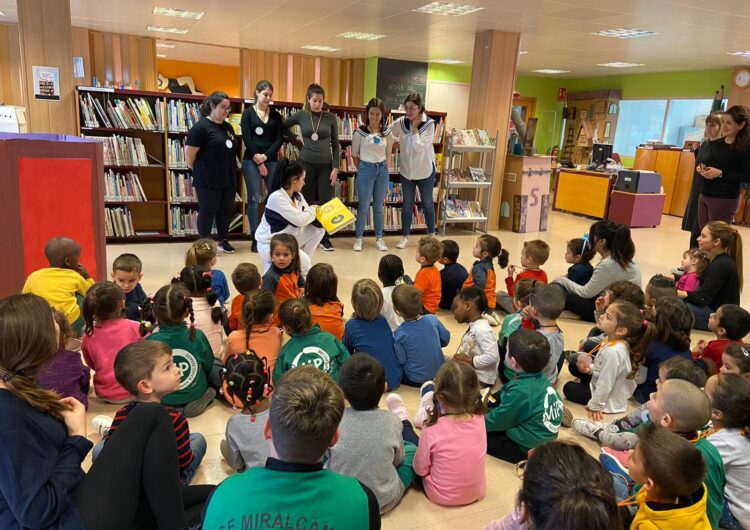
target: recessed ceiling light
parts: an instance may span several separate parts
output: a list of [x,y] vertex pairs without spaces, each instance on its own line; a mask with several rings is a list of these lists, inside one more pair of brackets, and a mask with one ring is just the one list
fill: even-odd
[[338,36],[344,38],[369,41],[380,39],[386,36],[382,34],[366,33],[360,32],[346,32],[338,35]]
[[162,42],[160,41],[156,43],[156,47],[159,48],[168,48],[170,49],[175,48],[175,44],[174,43]]
[[598,66],[616,68],[626,68],[644,66],[644,64],[642,63],[615,62],[614,62],[608,63],[601,63],[596,65]]
[[465,61],[453,59],[441,58],[443,59],[433,59],[428,62],[445,64],[451,65],[456,64],[461,64],[465,63]]
[[0,16],[6,16],[6,14],[2,11],[0,11]]
[[154,7],[152,13],[158,15],[169,16],[183,18],[193,19],[197,20],[202,18],[205,13],[201,11],[192,11],[181,9],[172,8],[166,7]]
[[519,51],[518,55],[525,55],[529,53],[528,51],[522,51],[524,50],[520,51]]
[[539,69],[535,70],[531,71],[537,73],[550,74],[556,74],[569,73],[569,71],[568,70],[556,69]]
[[413,10],[413,11],[417,12],[450,16],[461,16],[484,9],[483,7],[443,2],[433,2],[429,4]]
[[314,50],[318,51],[333,52],[339,51],[342,49],[333,47],[318,45],[306,45],[301,47],[304,49]]
[[635,38],[659,34],[653,31],[629,28],[617,28],[619,29],[605,30],[592,33],[593,35],[624,39]]
[[148,25],[146,29],[149,31],[168,33],[179,34],[183,34],[181,35],[187,34],[189,30],[184,28],[170,27],[168,26],[156,25],[150,24],[152,25]]
[[157,52],[156,57],[159,58],[166,58],[167,56],[168,55],[162,54],[158,54]]
[[726,54],[734,56],[749,57],[750,57],[750,49],[745,51],[726,52]]

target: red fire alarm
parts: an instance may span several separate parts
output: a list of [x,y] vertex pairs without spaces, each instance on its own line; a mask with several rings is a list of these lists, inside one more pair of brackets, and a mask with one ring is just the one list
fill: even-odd
[[566,100],[567,96],[567,89],[565,88],[558,88],[557,100],[561,102]]

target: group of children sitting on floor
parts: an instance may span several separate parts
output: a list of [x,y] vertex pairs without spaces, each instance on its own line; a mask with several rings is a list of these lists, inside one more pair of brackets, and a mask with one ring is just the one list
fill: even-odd
[[[187,419],[202,414],[217,398],[240,411],[228,423],[220,451],[228,464],[242,474],[228,478],[215,491],[205,513],[204,528],[228,528],[249,516],[253,525],[285,503],[310,502],[299,491],[319,492],[328,501],[298,511],[339,527],[366,528],[373,523],[372,502],[380,514],[393,510],[411,484],[419,483],[433,504],[466,505],[485,497],[485,454],[516,464],[524,476],[515,511],[487,528],[571,528],[571,521],[586,521],[589,528],[639,527],[750,528],[750,347],[741,342],[750,330],[750,313],[736,305],[723,305],[710,317],[709,328],[717,338],[690,351],[693,317],[675,290],[694,288],[708,257],[692,250],[683,255],[681,278],[654,275],[645,289],[626,281],[612,283],[596,302],[597,324],[574,351],[566,351],[558,319],[565,308],[565,293],[540,270],[549,257],[550,247],[540,239],[523,243],[520,272],[509,266],[505,292],[496,292],[495,258],[505,268],[509,256],[495,236],[481,235],[471,251],[475,261],[469,272],[459,264],[457,242],[421,237],[415,258],[420,265],[412,282],[398,256],[389,253],[379,261],[378,280],[358,279],[351,292],[352,317],[345,320],[334,269],[326,263],[315,264],[303,278],[296,239],[281,233],[270,241],[272,267],[262,276],[255,265],[241,262],[230,275],[238,295],[230,300],[227,278],[217,267],[217,246],[212,240],[198,239],[187,253],[183,270],[149,297],[141,288],[142,262],[132,253],[115,258],[110,281],[94,282],[79,262],[81,247],[72,240],[54,237],[45,247],[50,267],[31,273],[22,291],[48,299],[60,328],[60,352],[37,382],[88,405],[90,368],[94,373],[94,391],[101,400],[122,405],[113,419],[99,416],[93,421],[102,438],[92,454],[96,458],[139,402],[163,403],[174,423],[181,482],[188,485],[206,452],[206,438],[190,431]],[[567,244],[568,278],[584,285],[592,275],[591,254],[584,240],[574,239]],[[603,444],[599,463],[575,445],[556,441],[561,425]],[[451,335],[434,313],[445,308],[466,328],[456,352],[444,356]],[[560,389],[566,400],[586,406],[588,418],[573,419],[555,387],[566,360],[573,380]],[[421,404],[413,420],[395,389],[402,384],[420,388]],[[265,485],[255,500],[243,494],[274,471],[311,471]],[[643,406],[625,416],[631,396]],[[85,366],[75,351],[78,336]],[[625,415],[605,423],[605,414]],[[509,313],[499,320],[495,308]],[[385,411],[377,406],[385,393]],[[503,323],[497,335],[491,327]]]

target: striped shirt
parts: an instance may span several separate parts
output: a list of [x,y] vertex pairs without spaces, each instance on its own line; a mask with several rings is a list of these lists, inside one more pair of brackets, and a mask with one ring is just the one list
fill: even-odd
[[[165,406],[173,424],[177,445],[178,462],[180,471],[183,471],[193,462],[194,456],[190,446],[190,432],[188,422],[184,415],[175,408],[169,406]],[[116,413],[112,424],[107,435],[105,437],[105,443],[109,440],[129,414],[139,402],[131,402],[119,409]]]

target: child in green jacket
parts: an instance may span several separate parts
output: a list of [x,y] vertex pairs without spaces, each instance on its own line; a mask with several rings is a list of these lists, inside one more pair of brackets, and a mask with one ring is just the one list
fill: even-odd
[[279,308],[279,318],[285,330],[292,338],[282,347],[275,365],[273,376],[273,381],[279,381],[285,372],[298,366],[311,365],[326,373],[337,383],[340,366],[348,359],[350,355],[346,347],[330,333],[321,330],[318,324],[313,325],[311,314],[305,303],[297,299],[290,299],[283,302]]
[[490,397],[488,403],[489,410],[485,415],[485,423],[487,434],[487,454],[512,463],[527,459],[528,451],[545,442],[556,439],[561,423],[563,412],[562,402],[542,371],[550,359],[550,347],[546,338],[538,332],[521,328],[512,333],[509,338],[507,355],[510,366],[516,374],[514,379],[505,384],[500,391]]

